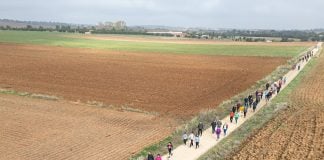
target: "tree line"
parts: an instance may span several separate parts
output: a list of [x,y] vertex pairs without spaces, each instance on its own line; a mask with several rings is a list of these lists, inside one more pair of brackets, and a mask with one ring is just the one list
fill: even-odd
[[[267,38],[281,38],[278,41],[286,42],[298,40],[299,41],[324,41],[324,32],[317,32],[310,30],[304,30],[306,31],[298,30],[285,30],[281,31],[273,30],[234,30],[213,30],[185,31],[186,37],[190,38],[194,38],[219,39],[230,39],[234,41],[259,42],[263,42],[267,40]],[[80,33],[85,33],[90,32],[94,34],[115,34],[144,35],[163,36],[172,37],[172,34],[165,33],[161,34],[147,33],[147,30],[143,28],[135,28],[127,27],[124,29],[119,30],[114,28],[110,29],[98,29],[94,26],[81,26],[61,25],[57,25],[54,27],[44,27],[40,26],[36,27],[30,25],[26,25],[26,27],[13,27],[6,25],[8,26],[0,26],[0,30],[11,30],[34,31],[47,31],[51,32],[55,31],[57,32]]]

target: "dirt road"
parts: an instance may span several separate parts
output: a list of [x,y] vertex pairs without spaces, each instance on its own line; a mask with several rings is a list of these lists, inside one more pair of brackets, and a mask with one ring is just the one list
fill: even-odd
[[293,93],[290,97],[291,101],[289,108],[282,112],[245,143],[239,152],[233,156],[233,159],[278,159],[293,159],[291,160],[302,159],[319,160],[324,159],[324,55],[322,54],[318,61],[318,63],[301,83],[301,84]]
[[[200,139],[200,145],[198,149],[196,149],[193,147],[189,148],[188,145],[182,145],[178,147],[173,150],[173,156],[169,157],[168,155],[164,155],[162,159],[175,160],[193,160],[197,159],[206,152],[210,149],[216,145],[226,137],[222,135],[219,140],[216,140],[215,134],[211,134],[211,127],[203,131],[203,135]],[[259,148],[263,147],[269,151],[267,152],[272,152],[281,151],[277,149],[280,147],[283,148],[286,146],[282,144],[280,138],[276,141],[269,141],[269,138],[265,138],[261,145],[254,145],[259,142],[258,139],[252,142],[247,145],[243,144],[244,148],[239,155],[234,156],[233,159],[262,159],[266,158],[262,156],[265,151]],[[247,116],[244,118],[239,118],[238,123],[230,123],[229,116],[225,117],[222,121],[227,123],[229,127],[227,133],[229,134],[242,125],[244,125],[244,122],[250,118],[256,113],[263,107],[266,106],[267,102],[264,98],[258,105],[256,112],[252,112],[252,109],[249,109]],[[287,79],[286,85],[283,85],[282,88],[283,89],[297,76],[300,71],[296,70],[290,70],[285,76]],[[323,137],[323,116],[319,121],[319,126],[316,125],[319,130],[320,134],[318,138],[322,138],[322,139],[319,139],[320,147],[324,146],[323,145],[322,141]],[[296,128],[289,128],[290,133],[294,133]],[[305,63],[301,63],[301,69],[303,69],[307,62],[303,62]],[[270,132],[270,136],[272,136],[272,128],[270,128],[266,134]],[[319,112],[319,114],[323,115],[322,109],[317,108]],[[297,134],[296,138],[302,138],[302,134]],[[299,126],[296,122],[291,126]],[[256,149],[258,152],[254,154],[250,153],[255,151]],[[318,94],[317,96],[311,96],[316,99],[317,99]],[[269,146],[275,146],[271,148],[266,148]],[[277,97],[276,93],[272,98]],[[242,113],[239,117],[243,117]],[[290,143],[295,144],[294,141]],[[303,101],[300,98],[299,101]],[[323,106],[321,103],[319,106]],[[303,154],[303,151],[299,152]],[[306,135],[310,138],[311,136]],[[302,117],[298,117],[302,119]],[[321,152],[323,153],[323,149]],[[295,150],[291,151],[294,152]],[[323,60],[324,63],[324,57]]]

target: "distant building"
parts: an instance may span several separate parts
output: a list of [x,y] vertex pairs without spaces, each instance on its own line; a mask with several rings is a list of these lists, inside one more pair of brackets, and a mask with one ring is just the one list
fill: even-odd
[[96,25],[96,29],[100,29],[113,30],[113,29],[117,30],[121,30],[126,29],[127,25],[126,27],[126,22],[122,21],[112,22],[106,21],[108,22],[99,22],[97,26]]
[[210,39],[210,36],[208,35],[201,35],[201,38],[204,39]]
[[166,32],[148,32],[146,33],[153,34],[161,35],[166,34],[173,35],[175,37],[185,37],[186,33],[181,32],[177,32],[170,31]]

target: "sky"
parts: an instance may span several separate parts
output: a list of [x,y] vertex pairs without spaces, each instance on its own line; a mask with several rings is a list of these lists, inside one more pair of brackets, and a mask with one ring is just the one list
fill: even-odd
[[218,28],[255,29],[307,29],[324,28],[324,0],[0,0],[0,19],[11,19],[31,21],[45,21],[60,22],[82,24],[97,24],[98,22],[124,20],[129,25],[158,25],[180,27],[200,27],[217,29]]

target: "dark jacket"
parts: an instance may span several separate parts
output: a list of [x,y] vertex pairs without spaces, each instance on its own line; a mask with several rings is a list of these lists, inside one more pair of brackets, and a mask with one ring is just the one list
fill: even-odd
[[236,106],[233,106],[232,108],[232,112],[235,112],[236,110]]
[[148,156],[147,160],[154,160],[154,156],[152,154],[148,154]]
[[222,124],[222,123],[219,119],[217,122],[217,127],[221,128]]
[[212,128],[216,128],[216,122],[214,120],[211,124]]
[[198,129],[203,129],[204,128],[202,123],[199,123],[198,125]]

